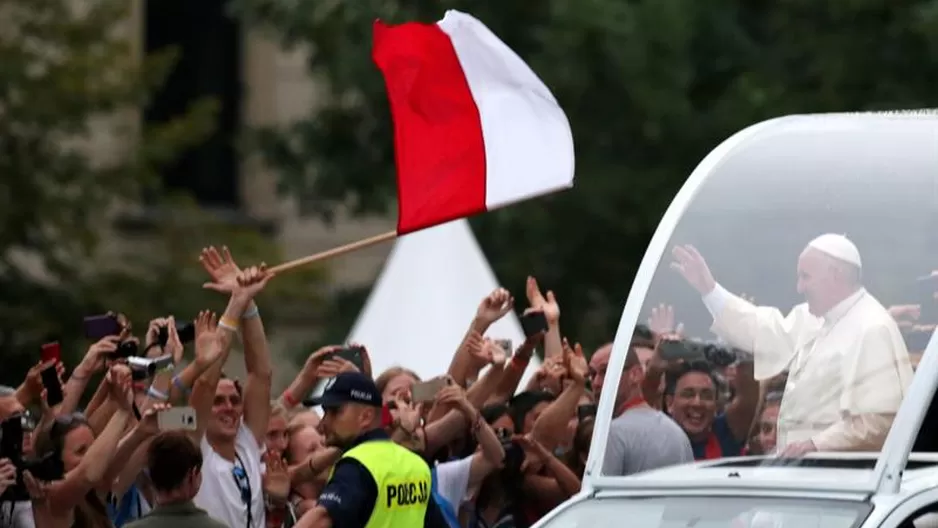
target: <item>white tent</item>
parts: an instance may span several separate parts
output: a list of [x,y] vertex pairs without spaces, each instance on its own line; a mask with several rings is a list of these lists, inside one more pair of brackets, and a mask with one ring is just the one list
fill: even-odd
[[[404,236],[398,239],[372,291],[347,340],[364,345],[369,351],[375,376],[392,366],[405,366],[415,371],[424,379],[445,373],[481,300],[499,285],[466,220],[462,219]],[[485,336],[500,339],[511,339],[516,348],[525,337],[517,316],[512,312],[491,327]],[[524,376],[521,389],[540,364],[535,355]],[[517,303],[525,303],[523,291],[514,292]]]

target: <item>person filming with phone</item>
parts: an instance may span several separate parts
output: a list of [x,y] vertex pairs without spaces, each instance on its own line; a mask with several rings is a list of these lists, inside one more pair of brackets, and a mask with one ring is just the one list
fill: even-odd
[[344,452],[319,497],[318,504],[297,521],[297,528],[362,527],[398,527],[447,526],[431,494],[431,469],[419,455],[392,441],[382,426],[382,396],[371,378],[358,372],[343,372],[333,378],[321,396],[303,403],[311,407],[321,406],[324,413],[319,427],[328,446],[341,448]]
[[797,261],[797,291],[807,299],[785,316],[776,308],[757,306],[728,291],[717,283],[703,257],[692,245],[673,248],[673,266],[701,296],[713,319],[713,331],[733,346],[753,352],[755,379],[766,380],[786,370],[789,375],[779,411],[777,445],[782,456],[797,457],[813,451],[877,451],[881,448],[913,374],[907,350],[897,324],[878,300],[863,287],[861,279],[862,264],[859,251],[851,241],[842,235],[824,234],[809,242]]

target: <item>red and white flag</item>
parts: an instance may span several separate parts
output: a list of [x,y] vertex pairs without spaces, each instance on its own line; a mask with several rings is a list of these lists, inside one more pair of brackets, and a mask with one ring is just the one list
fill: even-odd
[[399,205],[398,234],[404,234],[573,186],[574,154],[572,135],[567,118],[550,91],[522,59],[477,19],[452,9],[436,24],[407,23],[391,27],[377,20],[374,26],[373,59],[384,75],[394,122]]

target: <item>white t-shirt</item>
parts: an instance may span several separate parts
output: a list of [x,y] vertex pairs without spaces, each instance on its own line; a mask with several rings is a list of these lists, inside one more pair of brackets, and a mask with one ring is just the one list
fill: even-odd
[[441,498],[449,502],[455,512],[458,512],[463,501],[467,494],[471,467],[473,459],[472,455],[462,459],[441,463],[436,466],[437,486],[437,491]]
[[[203,459],[201,488],[194,501],[197,506],[205,510],[213,518],[232,528],[266,528],[261,462],[262,450],[251,432],[242,421],[236,438],[235,447],[239,460],[231,462],[218,455],[211,447],[204,436],[200,443]],[[251,527],[247,525],[248,511],[242,497],[241,488],[234,474],[235,466],[240,467],[242,463],[247,474],[251,495]]]

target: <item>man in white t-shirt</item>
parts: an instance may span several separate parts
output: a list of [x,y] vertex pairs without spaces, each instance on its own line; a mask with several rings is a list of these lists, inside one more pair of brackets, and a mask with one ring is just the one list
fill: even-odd
[[[202,260],[214,281],[209,288],[232,295],[225,313],[219,320],[217,328],[197,329],[196,347],[220,347],[226,352],[196,383],[190,400],[198,415],[199,428],[205,428],[200,440],[203,458],[202,484],[194,502],[212,517],[233,528],[266,528],[265,509],[261,459],[270,410],[271,376],[272,368],[264,329],[253,297],[262,290],[271,275],[254,267],[241,273],[232,262],[208,263]],[[240,329],[242,334],[247,380],[243,387],[233,379],[222,379],[221,368],[234,336]]]

